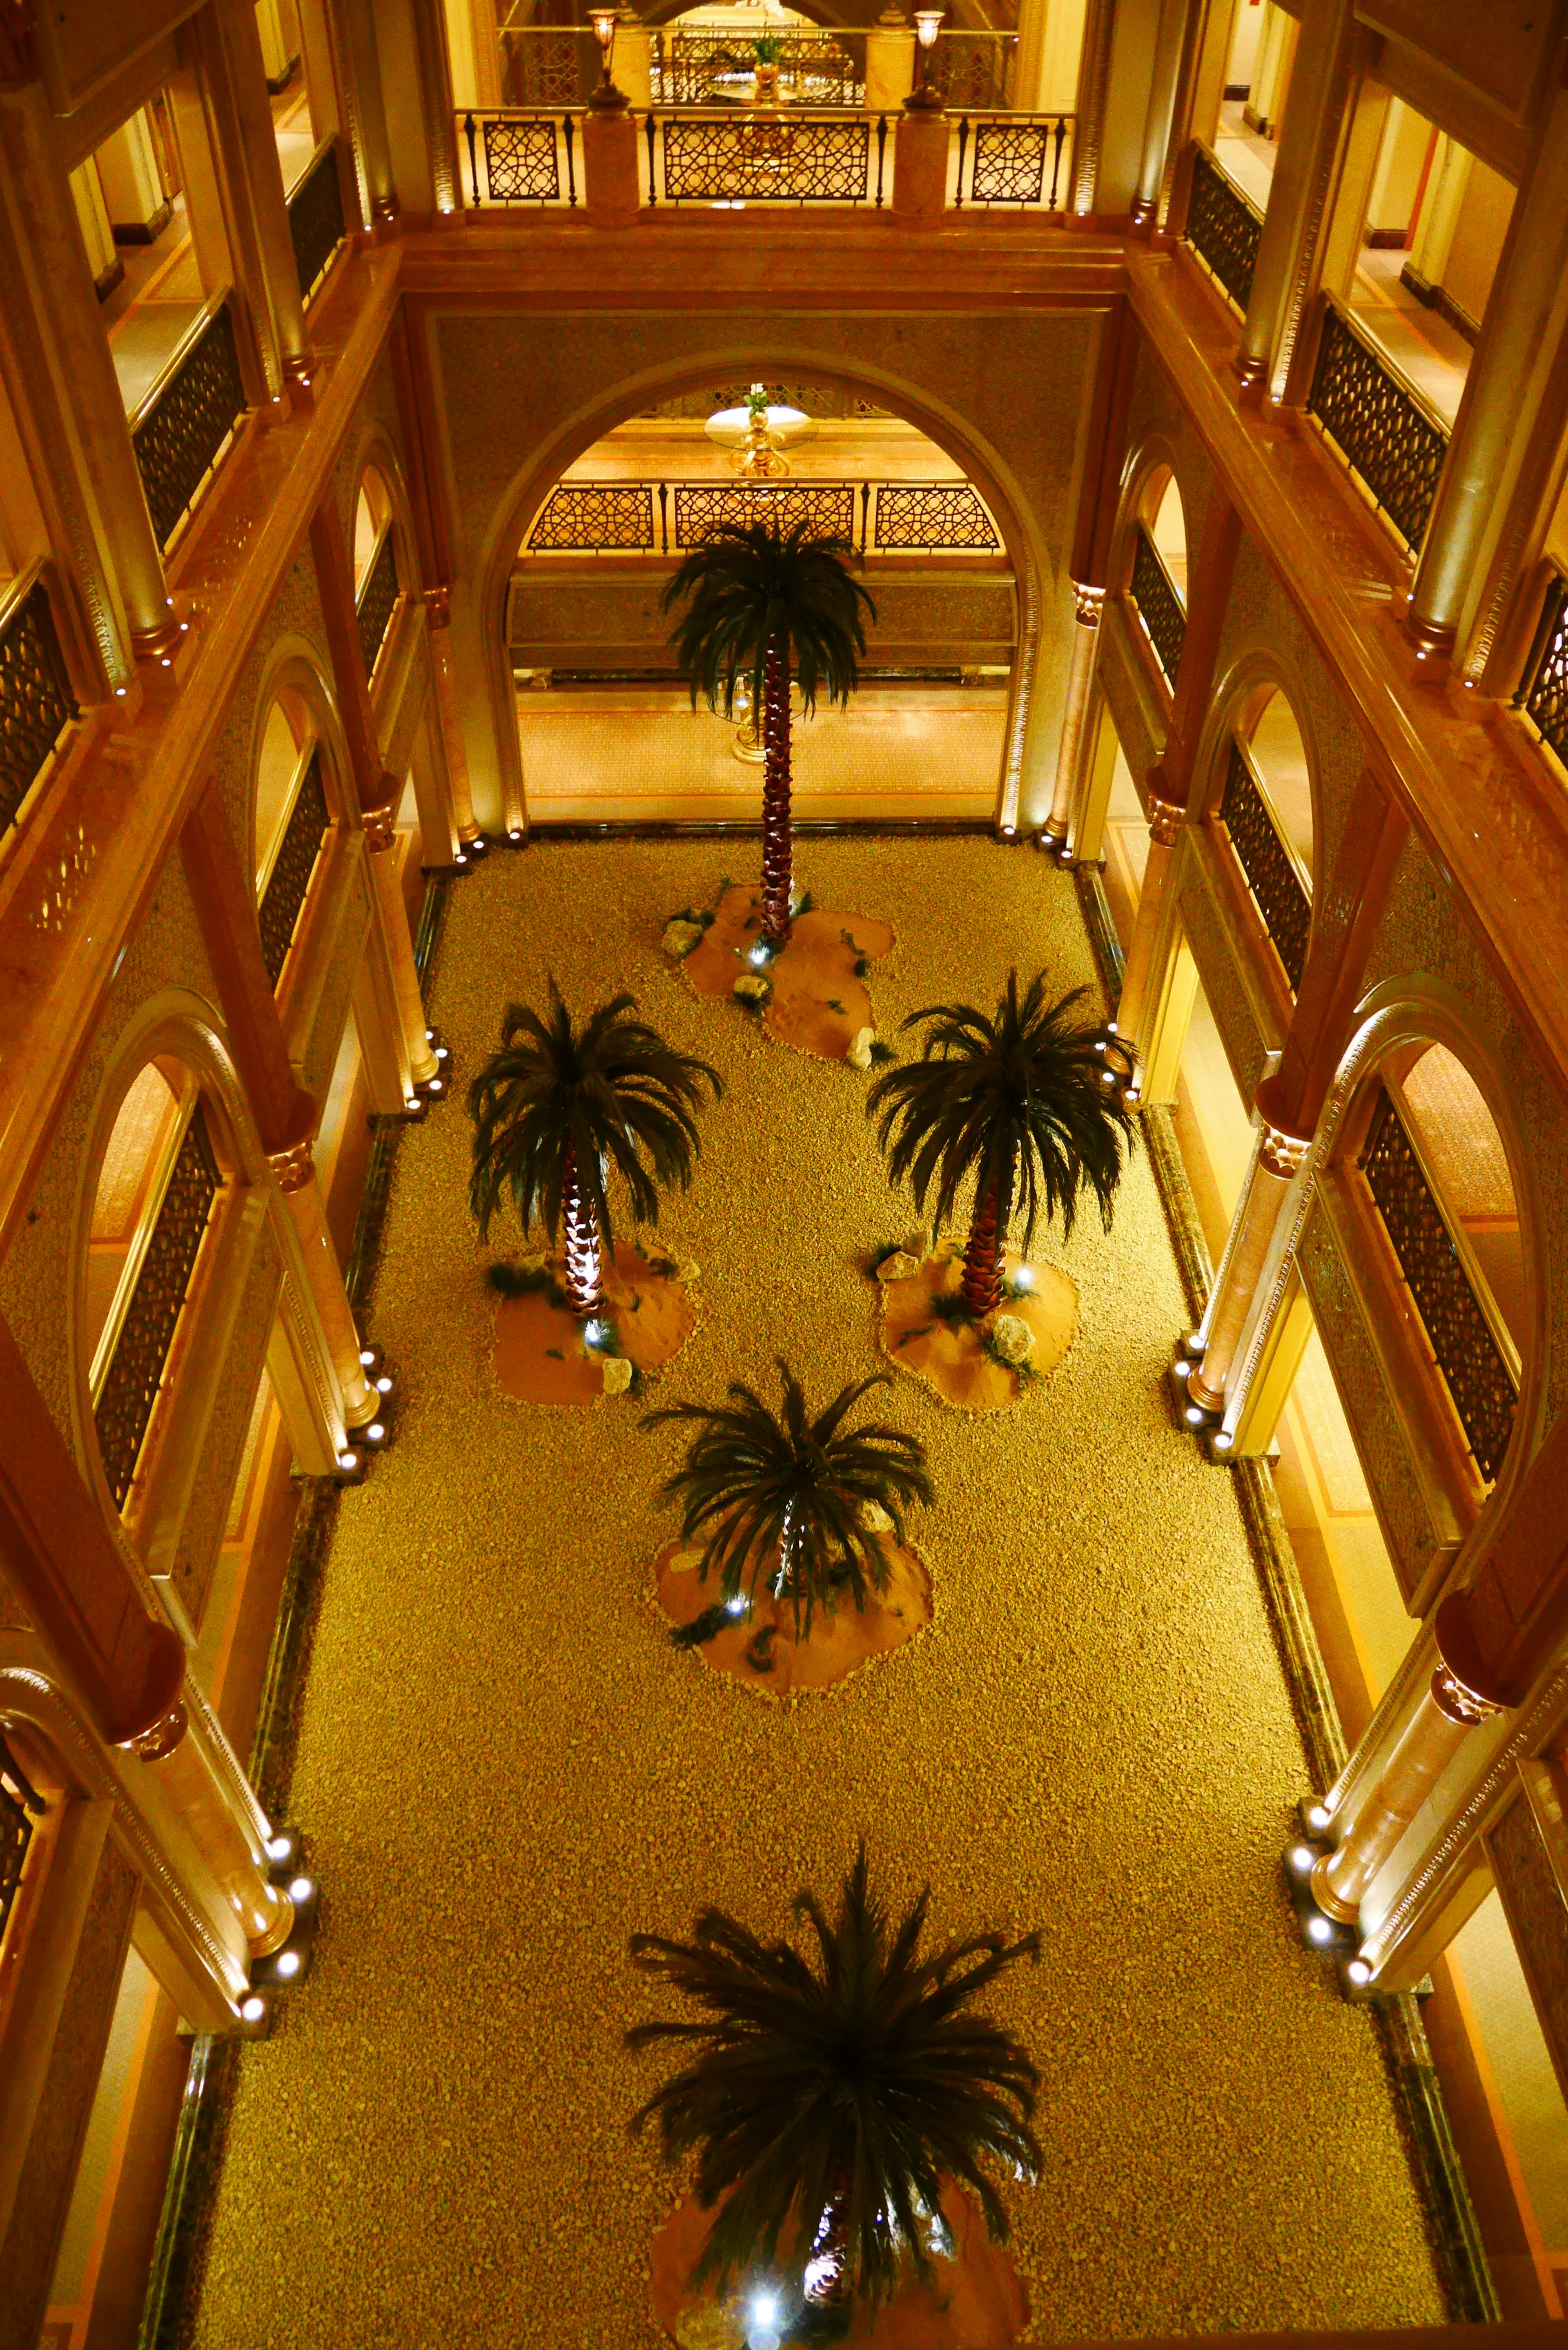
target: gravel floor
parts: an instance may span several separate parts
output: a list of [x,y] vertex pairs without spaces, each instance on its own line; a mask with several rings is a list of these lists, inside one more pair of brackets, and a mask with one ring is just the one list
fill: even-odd
[[[962,1419],[904,1380],[888,1401],[929,1446],[940,1503],[917,1527],[936,1577],[936,1623],[922,1641],[818,1703],[769,1709],[668,1647],[645,1596],[652,1557],[674,1528],[651,1504],[677,1440],[641,1434],[628,1401],[555,1413],[501,1399],[490,1376],[491,1306],[464,1202],[467,1121],[455,1108],[407,1135],[400,1155],[373,1321],[404,1381],[397,1446],[343,1506],[312,1669],[293,1795],[326,1888],[317,1969],[271,2042],[245,2051],[196,2340],[206,2350],[286,2345],[650,2346],[646,2251],[671,2184],[623,2126],[653,2075],[621,2054],[620,2031],[648,2007],[624,1960],[633,1929],[683,1930],[705,1899],[779,1929],[799,1883],[830,1888],[864,1833],[884,1882],[900,1894],[929,1877],[937,1929],[1040,1928],[1046,1955],[997,2002],[1043,2068],[1044,2180],[1009,2197],[1038,2337],[1431,2324],[1444,2314],[1372,2029],[1294,1945],[1275,1869],[1303,1770],[1231,1486],[1169,1428],[1158,1383],[1183,1305],[1151,1173],[1137,1161],[1110,1241],[1091,1223],[1061,1255],[1082,1290],[1082,1330],[1066,1362],[1010,1414]],[[695,1000],[656,952],[666,915],[753,861],[750,844],[547,846],[493,859],[452,893],[433,1003],[467,1080],[512,993],[537,998],[553,972],[577,1008],[626,984],[670,1039],[713,1058],[728,1080],[691,1196],[670,1203],[666,1236],[703,1265],[704,1320],[659,1392],[714,1397],[735,1372],[765,1382],[781,1348],[821,1391],[875,1367],[872,1297],[855,1260],[911,1222],[885,1187],[856,1075],[770,1045],[740,1013]],[[872,981],[880,1027],[944,994],[992,1002],[1011,961],[1076,983],[1093,972],[1070,882],[1031,857],[971,840],[806,843],[797,874],[826,902],[890,919],[899,943]]]

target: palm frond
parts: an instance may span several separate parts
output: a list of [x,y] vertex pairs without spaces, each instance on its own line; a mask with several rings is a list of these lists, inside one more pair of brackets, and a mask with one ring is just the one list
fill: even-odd
[[711,708],[732,717],[737,683],[747,679],[756,710],[763,705],[765,663],[770,643],[794,671],[805,710],[814,711],[819,691],[832,702],[846,702],[858,682],[858,657],[865,652],[865,620],[876,619],[876,604],[847,567],[857,558],[850,539],[816,531],[805,521],[784,529],[773,519],[719,527],[681,562],[662,593],[662,609],[686,607],[671,638],[681,669],[689,677],[693,707],[701,694]]
[[625,2043],[634,2053],[671,2043],[684,2061],[633,2116],[634,2135],[654,2120],[667,2159],[696,2155],[699,2199],[716,2212],[693,2279],[723,2286],[739,2274],[777,2268],[786,2245],[801,2262],[824,2214],[834,2210],[857,2300],[890,2299],[907,2265],[926,2275],[930,2264],[922,2217],[939,2213],[942,2178],[956,2179],[974,2191],[992,2236],[1005,2237],[1009,2222],[987,2163],[1034,2178],[1042,2157],[1032,2126],[1040,2077],[1023,2048],[971,2003],[1012,1965],[1039,1956],[1038,1937],[971,1936],[921,1958],[929,1890],[893,1928],[885,1905],[872,1895],[863,1845],[831,1918],[809,1892],[795,1902],[815,1946],[810,1960],[787,1942],[764,1943],[738,1919],[711,1908],[700,1914],[691,1943],[639,1934],[630,1943],[633,1966],[683,1995],[694,2013],[634,2026]]
[[919,1058],[885,1070],[867,1091],[867,1115],[880,1120],[878,1135],[894,1182],[909,1181],[919,1213],[929,1200],[933,1232],[954,1220],[960,1195],[971,1183],[976,1200],[996,1196],[1002,1232],[1014,1212],[1022,1219],[1022,1248],[1026,1254],[1039,1223],[1057,1218],[1069,1237],[1084,1195],[1092,1197],[1108,1231],[1116,1191],[1137,1130],[1116,1088],[1106,1081],[1102,1030],[1076,1016],[1086,988],[1050,1001],[1044,974],[1037,974],[1021,996],[1014,970],[992,1017],[964,1003],[925,1007],[909,1015],[905,1028],[923,1028]]
[[673,1185],[688,1188],[700,1141],[697,1116],[707,1087],[717,1099],[722,1082],[709,1064],[676,1050],[636,1015],[636,1000],[625,993],[597,1007],[578,1030],[552,979],[548,1014],[514,1003],[503,1015],[501,1046],[471,1084],[467,1102],[475,1124],[470,1201],[483,1238],[502,1201],[509,1196],[524,1232],[541,1223],[554,1242],[560,1227],[569,1157],[607,1242],[614,1245],[607,1176],[614,1170],[634,1222],[657,1222],[660,1193]]
[[[891,1547],[906,1539],[906,1513],[911,1503],[929,1504],[933,1492],[919,1440],[886,1422],[867,1421],[847,1428],[847,1417],[871,1388],[892,1383],[885,1373],[849,1384],[815,1417],[793,1372],[781,1359],[783,1406],[777,1414],[748,1386],[732,1382],[724,1404],[711,1408],[687,1401],[644,1416],[645,1429],[675,1423],[693,1430],[684,1465],[665,1481],[659,1498],[682,1504],[681,1539],[700,1545],[699,1579],[717,1578],[720,1601],[755,1594],[760,1578],[774,1573],[792,1598],[796,1635],[807,1638],[817,1608],[831,1612],[844,1593],[863,1612],[873,1593],[886,1588],[891,1570]],[[892,1532],[877,1534],[865,1523],[875,1509],[887,1513]]]

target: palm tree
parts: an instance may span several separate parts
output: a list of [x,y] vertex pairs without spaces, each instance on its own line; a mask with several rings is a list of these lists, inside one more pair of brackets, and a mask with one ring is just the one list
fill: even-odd
[[586,1320],[603,1309],[602,1248],[614,1243],[606,1178],[611,1166],[619,1173],[634,1221],[657,1222],[660,1190],[676,1181],[687,1188],[700,1141],[695,1118],[705,1079],[717,1098],[722,1083],[709,1064],[674,1050],[651,1028],[635,1018],[636,1000],[625,993],[598,1007],[577,1030],[553,979],[548,1019],[522,1003],[506,1007],[500,1047],[472,1084],[467,1102],[475,1124],[470,1201],[484,1239],[502,1196],[509,1192],[524,1232],[542,1222],[554,1244],[564,1222],[566,1286],[575,1314]]
[[[645,1415],[645,1428],[674,1422],[696,1427],[685,1464],[666,1481],[659,1498],[683,1503],[682,1541],[703,1540],[699,1577],[719,1576],[719,1609],[738,1596],[743,1580],[750,1601],[763,1574],[772,1574],[774,1594],[792,1599],[796,1638],[807,1638],[818,1606],[829,1612],[846,1586],[857,1612],[865,1611],[870,1592],[886,1588],[891,1570],[888,1542],[903,1543],[905,1509],[912,1501],[929,1504],[933,1495],[920,1440],[882,1422],[846,1425],[855,1407],[872,1388],[892,1384],[885,1372],[847,1385],[814,1419],[800,1384],[782,1359],[783,1410],[778,1414],[743,1383],[732,1382],[722,1408],[683,1403]],[[891,1533],[874,1530],[884,1513]]]
[[702,2011],[691,2020],[646,2022],[626,2034],[633,2052],[671,2041],[691,2048],[691,2059],[634,2116],[633,2134],[656,2116],[667,2159],[698,2153],[697,2194],[704,2208],[719,2206],[692,2282],[774,2270],[782,2246],[794,2248],[807,2304],[887,2301],[908,2263],[928,2277],[930,2251],[946,2241],[940,2203],[944,2177],[973,2189],[993,2240],[1007,2236],[1007,2214],[980,2159],[988,2156],[1033,2179],[1042,2158],[1031,2126],[1039,2075],[1022,2046],[986,2017],[969,2012],[976,1996],[1013,1964],[1040,1954],[1036,1934],[1011,1943],[993,1932],[961,1939],[921,1960],[929,1887],[893,1929],[885,1907],[870,1895],[863,1846],[830,1922],[809,1892],[798,1895],[794,1911],[810,1921],[818,1949],[815,1966],[786,1941],[765,1944],[729,1913],[703,1909],[690,1944],[639,1934],[629,1945],[634,1966],[680,1991]]
[[895,1183],[909,1176],[919,1212],[933,1194],[932,1232],[951,1220],[960,1189],[972,1176],[974,1204],[961,1289],[964,1305],[978,1319],[994,1313],[1001,1302],[1005,1250],[1012,1216],[1022,1207],[1025,1255],[1041,1218],[1060,1214],[1064,1237],[1071,1234],[1081,1192],[1093,1192],[1106,1230],[1110,1229],[1114,1200],[1137,1129],[1105,1061],[1103,1033],[1074,1019],[1085,987],[1048,1003],[1044,976],[1036,975],[1021,1001],[1014,969],[992,1019],[965,1003],[929,1007],[910,1014],[906,1029],[928,1022],[920,1059],[887,1070],[867,1093],[867,1115],[882,1114],[879,1138]]
[[848,537],[815,531],[805,520],[785,529],[774,518],[745,525],[722,525],[682,562],[664,590],[663,609],[691,598],[672,639],[682,669],[690,674],[693,706],[701,690],[710,706],[732,717],[737,681],[748,680],[764,748],[763,919],[765,940],[780,946],[788,937],[792,885],[790,682],[792,656],[805,711],[813,712],[819,687],[832,703],[846,703],[858,681],[857,656],[865,651],[864,612],[876,619],[873,599],[847,570],[855,550]]

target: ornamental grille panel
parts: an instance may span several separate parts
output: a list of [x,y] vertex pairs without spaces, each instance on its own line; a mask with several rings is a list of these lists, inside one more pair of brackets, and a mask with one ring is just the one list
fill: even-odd
[[776,521],[783,531],[805,523],[815,534],[836,536],[853,541],[855,526],[855,485],[848,483],[781,484],[677,484],[673,492],[674,523],[670,545],[682,550],[698,546],[726,524],[742,527],[760,520]]
[[1245,313],[1249,306],[1263,219],[1201,148],[1194,152],[1189,206],[1184,236],[1241,312]]
[[598,52],[596,39],[590,32],[580,33],[569,28],[510,28],[502,32],[504,92],[507,104],[522,107],[574,107],[582,103],[585,94],[584,68],[588,69],[590,89],[598,78]]
[[58,642],[47,588],[40,578],[16,605],[0,636],[0,831],[15,824],[23,802],[67,724],[79,714]]
[[358,625],[367,677],[372,676],[400,593],[393,532],[389,526],[385,532],[359,592],[357,606]]
[[656,549],[652,484],[626,485],[560,484],[553,490],[529,533],[528,545],[532,551],[642,552]]
[[165,549],[246,409],[230,309],[225,300],[133,432],[133,446],[158,545]]
[[1568,764],[1568,581],[1556,577],[1548,593],[1533,650],[1517,699],[1556,757]]
[[16,1765],[4,1741],[0,1737],[0,1942],[9,1923],[34,1830],[26,1797],[31,1795],[34,1808],[43,1809]]
[[1232,739],[1220,815],[1269,936],[1294,993],[1299,989],[1305,962],[1311,922],[1311,899],[1241,745]]
[[180,1146],[94,1413],[98,1440],[109,1485],[118,1509],[125,1506],[163,1376],[174,1334],[222,1180],[198,1103]]
[[1137,530],[1134,563],[1130,585],[1132,599],[1168,683],[1174,688],[1185,639],[1186,613],[1153,543],[1140,524]]
[[939,89],[950,110],[1006,109],[1010,106],[1017,36],[941,31],[924,62],[927,83]]
[[264,962],[275,992],[306,899],[316,864],[331,821],[326,800],[317,750],[312,756],[297,794],[257,911]]
[[868,120],[773,114],[733,120],[705,117],[662,120],[663,194],[667,201],[763,201],[857,203],[867,200],[872,127]]
[[335,143],[325,148],[288,199],[288,220],[301,298],[307,301],[345,235],[346,230]]
[[1359,1162],[1475,1461],[1489,1483],[1497,1476],[1508,1445],[1517,1402],[1516,1386],[1411,1141],[1386,1090],[1381,1087],[1368,1138]]
[[[749,88],[753,85],[755,61],[752,41],[733,34],[695,34],[675,31],[660,74],[664,103],[706,104],[723,99],[743,83]],[[836,40],[817,35],[776,35],[778,82],[819,105],[856,105],[863,99],[863,79],[853,55]]]
[[956,203],[1032,205],[1051,211],[1060,210],[1068,179],[1064,165],[1070,118],[1060,116],[1047,120],[1021,122],[978,121],[973,127],[971,160],[966,195],[964,162],[966,147],[971,144],[971,127],[966,118],[960,122]]
[[[483,162],[483,187],[480,185],[475,119],[472,114],[465,119],[464,132],[468,145],[475,203],[552,203],[560,201],[561,188],[556,121],[548,116],[524,120],[484,118],[477,125]],[[569,120],[566,127],[569,153],[572,128]],[[575,183],[571,199],[575,204]]]
[[1430,419],[1389,369],[1335,307],[1325,313],[1308,408],[1410,549],[1417,549],[1426,531],[1448,447],[1448,432]]
[[881,484],[875,488],[874,535],[876,546],[883,551],[999,550],[1001,543],[989,515],[973,488],[969,484]]

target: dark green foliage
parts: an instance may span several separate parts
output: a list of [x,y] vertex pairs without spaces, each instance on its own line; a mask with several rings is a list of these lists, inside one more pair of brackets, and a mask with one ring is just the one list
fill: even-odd
[[896,1060],[897,1056],[892,1047],[880,1038],[874,1038],[868,1047],[871,1063],[875,1066],[885,1066]]
[[700,1141],[694,1116],[706,1082],[717,1097],[722,1081],[709,1064],[673,1050],[653,1029],[633,1017],[637,1001],[624,993],[598,1007],[577,1030],[553,981],[549,1016],[514,1003],[503,1017],[501,1047],[474,1079],[467,1098],[475,1124],[471,1204],[484,1236],[503,1196],[510,1195],[524,1232],[539,1222],[555,1240],[571,1172],[606,1243],[614,1244],[606,1177],[607,1166],[619,1175],[634,1221],[656,1222],[660,1191],[674,1182],[687,1188]]
[[977,1202],[994,1195],[1003,1235],[1015,1207],[1023,1215],[1022,1248],[1026,1254],[1040,1220],[1060,1216],[1064,1237],[1071,1233],[1082,1192],[1093,1194],[1106,1229],[1136,1127],[1116,1087],[1104,1082],[1105,1056],[1095,1048],[1104,1033],[1075,1019],[1083,987],[1051,1003],[1043,973],[1032,982],[1021,1001],[1014,970],[992,1019],[967,1004],[929,1007],[910,1014],[906,1029],[928,1023],[919,1059],[889,1070],[874,1083],[866,1099],[868,1117],[882,1113],[879,1137],[894,1182],[909,1180],[920,1213],[930,1195],[933,1233],[953,1220],[959,1191],[972,1177]]
[[504,1296],[513,1297],[543,1292],[551,1305],[569,1311],[569,1301],[552,1266],[548,1264],[521,1265],[507,1262],[497,1262],[487,1267],[486,1278],[488,1284]]
[[711,1908],[701,1912],[691,1944],[639,1934],[630,1943],[634,1966],[683,1994],[700,2011],[688,2020],[642,2023],[626,2035],[631,2051],[675,2043],[686,2061],[634,2116],[633,2133],[655,2118],[667,2159],[697,2156],[697,2194],[716,2213],[693,2281],[777,2273],[782,2253],[810,2244],[823,2215],[832,2210],[856,2300],[886,2302],[909,2263],[923,2277],[930,2272],[924,2215],[940,2210],[939,2180],[951,2178],[975,2194],[992,2238],[1005,2238],[1008,2219],[982,2158],[1033,2178],[1042,2158],[1032,2127],[1039,2076],[1022,2046],[971,2006],[978,1994],[1013,1964],[1039,1955],[1038,1937],[973,1936],[919,1957],[929,1892],[923,1892],[896,1928],[869,1891],[863,1847],[830,1921],[810,1894],[797,1896],[794,1913],[809,1921],[816,1946],[814,1964],[786,1942],[764,1943],[732,1915]]
[[724,1628],[732,1627],[737,1620],[735,1614],[722,1602],[710,1606],[690,1623],[674,1628],[670,1635],[671,1645],[680,1651],[691,1650],[704,1645]]
[[[765,661],[771,643],[782,661],[793,663],[805,710],[814,712],[819,690],[833,702],[846,702],[858,681],[857,657],[865,651],[865,614],[876,619],[873,600],[846,567],[856,557],[851,540],[815,532],[804,521],[784,532],[774,521],[721,527],[686,557],[669,582],[661,601],[665,612],[690,598],[673,638],[681,670],[689,675],[693,705],[701,692],[711,707],[732,718],[737,681],[747,680],[756,712],[765,707]],[[795,913],[809,910],[809,900],[801,900]]]
[[[683,1503],[682,1540],[702,1543],[699,1576],[717,1575],[721,1600],[754,1592],[777,1552],[777,1591],[792,1599],[797,1637],[807,1638],[816,1607],[831,1612],[845,1591],[862,1612],[872,1590],[885,1589],[890,1570],[889,1545],[905,1541],[904,1510],[913,1502],[930,1503],[932,1492],[919,1440],[883,1422],[846,1425],[854,1408],[872,1388],[891,1384],[885,1373],[848,1385],[814,1419],[800,1385],[782,1360],[783,1409],[777,1414],[742,1383],[731,1383],[726,1406],[712,1409],[687,1402],[645,1416],[644,1428],[677,1423],[695,1428],[685,1465],[665,1482],[659,1498]],[[867,1503],[879,1506],[893,1523],[890,1535],[869,1532],[860,1521]]]

